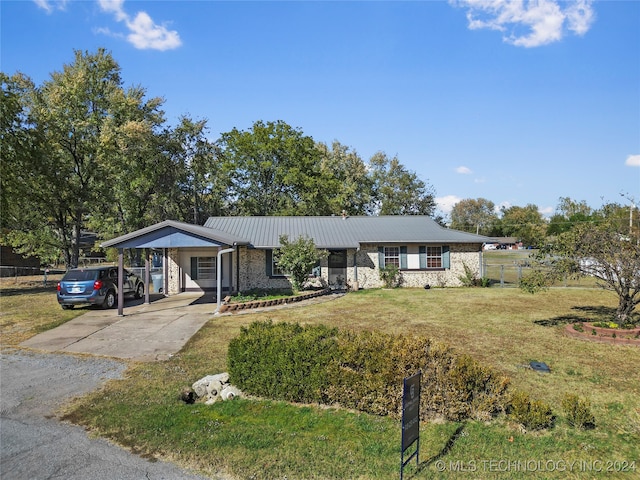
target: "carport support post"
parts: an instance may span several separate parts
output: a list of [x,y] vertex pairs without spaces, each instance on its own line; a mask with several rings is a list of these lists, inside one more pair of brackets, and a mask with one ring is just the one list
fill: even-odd
[[144,304],[150,304],[150,295],[149,291],[150,279],[150,262],[149,258],[150,254],[149,249],[145,249],[145,277],[144,281],[145,289],[145,297]]
[[230,253],[235,251],[235,243],[234,247],[218,251],[217,258],[216,268],[217,272],[217,307],[214,313],[218,313],[220,309],[222,300],[222,255],[226,253]]
[[117,286],[118,290],[117,294],[118,316],[123,316],[124,295],[122,294],[123,290],[123,278],[124,274],[123,261],[123,250],[121,247],[118,251],[118,277]]

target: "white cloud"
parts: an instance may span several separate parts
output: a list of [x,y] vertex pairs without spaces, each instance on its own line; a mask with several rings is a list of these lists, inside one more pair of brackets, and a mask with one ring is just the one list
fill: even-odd
[[470,29],[489,29],[503,32],[503,41],[517,46],[528,47],[535,47],[559,41],[568,32],[578,35],[584,35],[590,28],[595,18],[592,6],[593,0],[579,0],[567,2],[556,0],[539,0],[535,1],[519,0],[448,0],[451,5],[467,9],[466,15]]
[[[124,0],[98,0],[101,9],[105,12],[114,14],[116,21],[120,22],[124,22],[130,32],[126,38],[135,48],[142,49],[168,50],[178,48],[182,43],[178,32],[174,30],[169,30],[163,25],[157,25],[145,11],[140,11],[132,18],[124,9]],[[101,29],[101,31],[110,32],[109,30]]]
[[455,169],[456,173],[463,174],[470,174],[473,172],[468,167],[462,166],[460,166]]
[[34,0],[34,3],[40,8],[44,10],[50,15],[54,10],[64,10],[69,0]]
[[435,200],[437,205],[440,210],[447,215],[451,213],[453,206],[462,200],[461,198],[454,195],[446,195],[448,196],[438,197]]
[[544,217],[548,218],[551,217],[555,210],[553,207],[546,207],[542,208],[538,208],[539,213]]
[[625,165],[627,166],[636,167],[640,167],[640,155],[629,155],[626,160]]

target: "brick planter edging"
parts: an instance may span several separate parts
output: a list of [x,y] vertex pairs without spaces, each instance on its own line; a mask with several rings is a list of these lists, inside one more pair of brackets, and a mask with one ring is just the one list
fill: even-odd
[[[582,324],[584,331],[582,332],[575,330],[573,323],[565,325],[565,333],[569,336],[600,343],[640,346],[640,327],[633,329],[612,329],[594,326],[588,322],[575,322]],[[615,333],[616,337],[611,336]],[[595,330],[595,335],[592,334]],[[625,335],[624,337],[619,335]]]
[[260,308],[288,304],[310,299],[325,295],[331,292],[329,288],[326,289],[310,292],[299,295],[268,300],[258,300],[241,303],[227,303],[220,306],[219,313]]

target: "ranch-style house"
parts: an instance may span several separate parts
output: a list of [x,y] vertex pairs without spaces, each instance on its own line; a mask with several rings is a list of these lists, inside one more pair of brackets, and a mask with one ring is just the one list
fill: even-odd
[[286,235],[291,242],[301,236],[312,239],[318,249],[326,250],[328,254],[310,274],[310,279],[317,284],[338,288],[366,289],[383,286],[379,274],[381,267],[392,264],[399,268],[403,287],[444,286],[458,286],[466,266],[481,276],[483,243],[487,241],[487,237],[444,228],[427,216],[270,216],[210,217],[203,226],[167,220],[102,243],[103,247],[119,248],[121,262],[123,249],[144,249],[148,276],[150,271],[154,289],[168,295],[189,291],[241,292],[257,289],[280,289],[290,287],[290,282],[274,260],[273,252],[279,248],[281,235]]

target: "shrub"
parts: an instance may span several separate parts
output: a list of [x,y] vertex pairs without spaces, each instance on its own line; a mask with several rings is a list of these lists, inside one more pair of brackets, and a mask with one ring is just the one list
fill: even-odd
[[296,240],[290,241],[287,235],[280,235],[280,241],[281,247],[274,253],[279,267],[290,276],[294,290],[298,291],[302,289],[307,281],[310,273],[320,259],[327,256],[329,252],[317,250],[313,240],[309,238],[305,238],[301,236]]
[[338,340],[338,355],[328,368],[329,384],[326,393],[326,402],[379,415],[399,416],[401,412],[403,378],[415,373],[421,368],[425,352],[429,344],[429,339],[414,337],[396,336],[375,331],[358,332],[342,331]]
[[401,416],[403,379],[421,370],[423,374],[421,388],[421,417],[426,418],[437,416],[452,420],[461,420],[467,418],[487,419],[506,408],[508,399],[507,395],[508,379],[484,367],[467,355],[458,356],[447,345],[433,344],[427,337],[394,335],[373,331],[359,332],[333,329],[323,326],[302,327],[296,324],[257,322],[242,329],[240,335],[230,342],[228,357],[228,367],[232,382],[249,394],[296,402],[316,402],[343,406],[374,414],[396,417]]
[[459,275],[458,278],[464,287],[474,287],[479,285],[479,280],[476,272],[469,267],[466,263],[463,263],[464,275]]
[[394,288],[398,286],[400,282],[400,271],[397,266],[390,264],[380,269],[379,274],[380,278],[383,282],[386,288]]
[[282,323],[274,324],[270,322],[255,322],[248,327],[243,327],[239,336],[230,341],[228,355],[228,370],[233,383],[247,393],[274,399],[299,402],[321,402],[323,392],[327,386],[326,366],[335,354],[337,330],[320,325],[303,327],[297,324]]
[[562,407],[569,424],[577,428],[595,428],[595,418],[590,409],[590,403],[588,399],[581,399],[577,394],[565,394],[562,400]]
[[517,391],[512,394],[509,410],[511,416],[528,430],[539,430],[551,427],[553,425],[554,419],[551,407],[546,403],[541,401],[531,400],[527,393],[521,391]]

